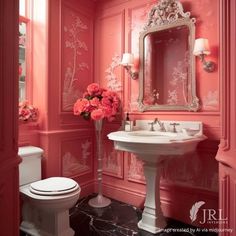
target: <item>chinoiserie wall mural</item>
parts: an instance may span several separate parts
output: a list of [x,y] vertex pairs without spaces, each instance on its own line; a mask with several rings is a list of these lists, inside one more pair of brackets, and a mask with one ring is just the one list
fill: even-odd
[[74,140],[68,140],[63,143],[63,148],[64,150],[62,151],[63,155],[62,158],[63,162],[62,167],[63,165],[63,171],[62,169],[63,176],[68,177],[83,175],[83,174],[88,173],[93,171],[92,168],[93,152],[91,151],[92,149],[92,140],[90,139],[84,139],[80,140],[76,139]]
[[63,84],[62,93],[62,111],[71,111],[76,100],[83,95],[83,91],[85,91],[85,85],[87,84],[87,80],[90,76],[92,68],[92,61],[90,57],[92,49],[91,42],[89,41],[89,37],[92,30],[89,24],[89,20],[86,15],[78,14],[75,10],[64,8],[63,13],[63,24],[62,38],[63,42],[62,75]]

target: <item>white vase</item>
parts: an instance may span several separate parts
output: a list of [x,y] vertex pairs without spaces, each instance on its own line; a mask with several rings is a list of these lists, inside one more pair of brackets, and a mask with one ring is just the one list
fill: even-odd
[[98,194],[96,197],[89,200],[89,205],[93,207],[99,208],[108,206],[111,202],[111,200],[107,198],[102,195],[102,173],[103,155],[103,151],[102,132],[103,121],[101,118],[100,120],[94,121],[96,137],[96,146],[97,154],[98,166],[97,171],[98,189]]

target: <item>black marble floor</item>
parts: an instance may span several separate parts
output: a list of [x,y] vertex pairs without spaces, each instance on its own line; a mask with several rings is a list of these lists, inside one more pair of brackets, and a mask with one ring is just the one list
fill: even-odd
[[[75,236],[153,236],[154,234],[138,229],[137,224],[141,217],[142,212],[141,210],[129,205],[113,200],[111,204],[107,207],[103,208],[95,208],[88,206],[88,200],[96,195],[92,195],[85,198],[81,199],[78,203],[70,212],[70,218],[71,226],[75,231]],[[197,229],[189,225],[184,224],[170,219],[167,219],[168,224],[166,228],[163,232],[155,235],[160,236],[176,236],[174,235],[183,236],[217,236],[217,234],[209,232],[205,232],[201,229]]]

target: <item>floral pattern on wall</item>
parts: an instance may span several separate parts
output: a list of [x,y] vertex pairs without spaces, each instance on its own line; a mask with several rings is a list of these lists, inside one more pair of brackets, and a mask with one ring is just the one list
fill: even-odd
[[219,108],[219,94],[217,90],[213,91],[208,91],[207,95],[203,97],[202,106],[203,109],[206,110],[218,110]]
[[[76,144],[78,140],[74,140],[76,141],[66,141],[64,146],[65,148],[64,153],[62,157],[62,175],[66,177],[70,177],[72,176],[79,175],[87,173],[91,171],[91,164],[92,154],[91,147],[92,149],[92,144],[90,140],[86,140],[79,145],[80,146],[76,145]],[[73,149],[69,147],[72,147],[73,144]]]
[[90,63],[88,43],[89,37],[89,27],[87,23],[88,20],[83,16],[80,16],[77,12],[64,8],[64,25],[62,35],[63,41],[62,61],[62,65],[64,77],[62,89],[62,111],[71,111],[74,103],[78,97],[82,96],[84,90],[83,86],[89,82],[85,83],[83,82],[87,80],[89,76]]
[[120,152],[116,150],[109,151],[106,149],[104,153],[103,162],[103,174],[114,176],[119,178],[123,178],[122,167],[123,165],[122,152]]
[[104,146],[103,155],[103,174],[116,177],[119,178],[123,178],[123,152],[119,151],[114,149],[114,145],[113,141],[109,140],[107,137],[108,132],[104,132],[103,137]]
[[130,157],[128,163],[128,180],[134,182],[143,183],[144,185],[145,181],[145,178],[143,168],[143,162],[137,158],[134,154],[130,154]]
[[179,101],[181,97],[184,102],[184,105],[188,103],[187,93],[188,87],[187,89],[188,84],[187,77],[187,72],[188,64],[189,52],[187,52],[186,51],[184,60],[180,61],[178,61],[176,66],[174,67],[173,68],[172,78],[169,82],[169,87],[175,89],[170,90],[169,88],[168,93],[168,97],[167,104],[171,105],[180,104]]
[[216,192],[218,191],[218,179],[217,164],[215,161],[214,156],[206,163],[205,161],[209,154],[201,154],[201,156],[196,153],[187,154],[182,157],[178,157],[174,156],[164,163],[164,166],[162,176],[162,181],[168,183],[199,187],[199,188],[203,189],[207,189]]
[[107,82],[107,87],[108,89],[113,91],[120,92],[122,89],[121,81],[118,79],[115,73],[115,69],[119,66],[120,66],[121,57],[117,54],[115,54],[112,58],[111,63],[107,69],[105,70]]

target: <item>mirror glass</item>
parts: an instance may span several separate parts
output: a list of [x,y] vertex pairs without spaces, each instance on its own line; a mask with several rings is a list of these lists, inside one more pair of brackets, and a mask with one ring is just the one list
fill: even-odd
[[[192,52],[195,35],[194,36],[195,29],[194,20],[189,18],[190,13],[183,13],[182,11],[183,16],[176,15],[175,19],[166,18],[166,20],[159,21],[158,14],[153,14],[157,11],[158,13],[161,1],[151,11],[149,17],[149,21],[145,29],[140,35],[140,69],[139,78],[140,82],[139,105],[139,110],[143,111],[148,110],[191,110],[196,111],[199,107],[198,98],[196,97],[195,74],[195,60]],[[182,5],[176,0],[165,1],[166,7],[171,6],[175,13],[175,8],[182,7]],[[170,11],[165,14],[170,14]]]

